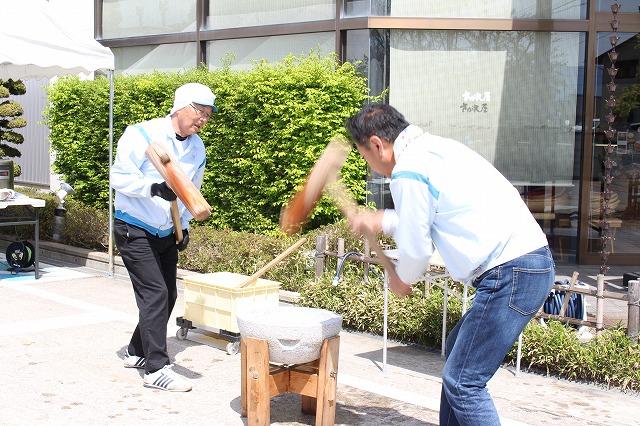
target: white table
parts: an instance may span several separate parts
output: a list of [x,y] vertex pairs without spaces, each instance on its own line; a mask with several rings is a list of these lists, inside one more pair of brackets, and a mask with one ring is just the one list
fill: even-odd
[[[447,285],[448,280],[451,276],[437,250],[432,257],[428,268],[429,272],[416,281],[425,281],[425,293],[428,289],[428,286],[435,285],[443,289],[443,314],[442,337],[441,355],[444,359],[446,350],[447,318],[447,311],[448,299],[450,294],[462,301],[462,315],[465,315],[469,303],[475,295],[468,296],[468,284],[463,283],[463,290],[461,295]],[[383,333],[383,372],[386,372],[387,356],[387,335],[388,313],[388,274],[385,269],[383,290],[384,294]],[[398,249],[392,250],[385,250],[384,253],[394,263],[397,259],[397,255]],[[444,284],[437,281],[444,278]]]
[[0,226],[35,225],[35,252],[34,256],[35,276],[36,279],[40,278],[39,263],[39,208],[45,207],[45,200],[32,198],[20,193],[16,192],[14,198],[2,201],[0,201],[0,209],[4,209],[11,207],[23,206],[26,212],[31,206],[32,210],[32,213],[28,215],[24,215],[13,217],[8,217],[9,221],[4,221],[5,218],[0,218]]

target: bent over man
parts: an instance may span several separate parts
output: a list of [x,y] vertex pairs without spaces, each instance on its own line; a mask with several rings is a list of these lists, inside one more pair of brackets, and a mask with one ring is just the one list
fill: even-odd
[[355,233],[383,231],[393,236],[398,248],[398,260],[395,271],[390,271],[389,287],[400,296],[411,293],[410,285],[426,273],[430,258],[436,247],[454,279],[472,284],[477,290],[471,307],[448,335],[446,352],[447,358],[443,372],[440,417],[440,425],[496,426],[500,424],[498,413],[486,387],[487,382],[495,373],[518,336],[546,299],[554,283],[555,268],[545,235],[512,184],[482,156],[457,141],[430,134],[407,122],[397,110],[386,104],[371,104],[349,119],[346,126],[360,153],[373,170],[391,179],[390,189],[395,208],[373,212],[362,211],[350,220]]

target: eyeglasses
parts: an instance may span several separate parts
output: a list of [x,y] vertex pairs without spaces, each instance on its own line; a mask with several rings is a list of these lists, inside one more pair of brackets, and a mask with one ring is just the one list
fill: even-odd
[[198,113],[198,114],[201,119],[208,120],[211,118],[211,115],[206,112],[203,110],[199,109],[192,104],[189,105]]

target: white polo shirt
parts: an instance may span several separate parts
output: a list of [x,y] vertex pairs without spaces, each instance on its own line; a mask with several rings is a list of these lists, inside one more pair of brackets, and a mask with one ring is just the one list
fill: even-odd
[[[170,208],[170,202],[158,197],[151,197],[150,188],[153,183],[160,183],[165,180],[146,156],[145,151],[152,141],[160,143],[177,159],[181,167],[197,188],[201,188],[206,160],[206,153],[202,139],[196,134],[190,135],[184,142],[176,139],[170,116],[128,126],[118,142],[115,162],[111,168],[111,183],[116,193],[114,206],[116,211],[115,217],[124,221],[141,227],[156,235],[165,236],[173,232]],[[188,229],[188,221],[193,217],[186,207],[178,200],[182,229]]]

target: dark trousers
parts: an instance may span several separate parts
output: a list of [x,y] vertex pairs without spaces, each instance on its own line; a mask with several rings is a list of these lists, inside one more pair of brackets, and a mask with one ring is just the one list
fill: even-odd
[[166,346],[167,324],[177,298],[177,289],[176,285],[178,253],[174,234],[161,238],[151,234],[145,230],[116,219],[114,223],[114,235],[116,244],[131,279],[139,312],[139,320],[128,347],[129,354],[146,358],[146,371],[155,371],[171,363]]

